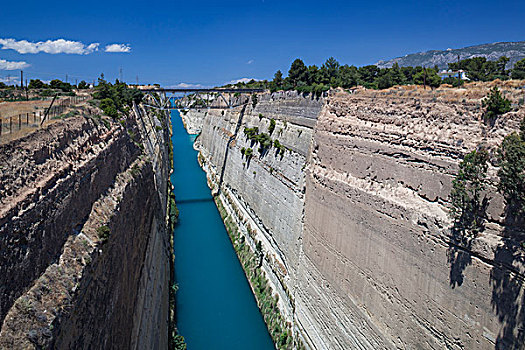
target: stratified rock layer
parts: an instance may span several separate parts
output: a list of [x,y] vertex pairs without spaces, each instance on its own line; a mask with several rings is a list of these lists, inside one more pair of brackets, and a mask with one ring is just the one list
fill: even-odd
[[[524,256],[518,231],[510,234],[504,220],[504,201],[496,191],[496,148],[505,135],[516,130],[525,113],[523,108],[500,117],[492,128],[482,123],[480,99],[487,94],[490,84],[472,84],[466,89],[441,89],[432,91],[409,87],[380,91],[358,89],[355,93],[333,92],[323,100],[288,92],[260,96],[255,108],[248,104],[244,114],[210,112],[198,114],[193,124],[192,110],[184,117],[191,130],[202,132],[197,142],[203,167],[207,171],[211,187],[230,208],[248,241],[261,241],[265,258],[262,267],[271,280],[275,292],[286,299],[278,304],[287,320],[294,320],[295,338],[314,349],[370,349],[387,348],[462,349],[519,348],[523,346],[524,322],[523,298]],[[485,230],[475,238],[463,239],[452,234],[448,199],[452,180],[464,155],[479,146],[487,148],[491,155],[488,219]],[[267,132],[271,117],[277,121],[272,137],[289,148],[282,159],[273,148],[263,152],[242,133],[245,127],[258,127],[260,132]],[[521,94],[514,82],[501,86],[505,96],[516,104]],[[253,158],[243,157],[242,150],[253,149]]]
[[168,146],[169,138],[168,119],[161,120],[135,107],[133,113],[120,123],[80,116],[63,119],[22,139],[1,146],[0,227],[0,349],[55,348],[59,349],[90,348],[167,349],[171,246],[166,217],[170,165]]

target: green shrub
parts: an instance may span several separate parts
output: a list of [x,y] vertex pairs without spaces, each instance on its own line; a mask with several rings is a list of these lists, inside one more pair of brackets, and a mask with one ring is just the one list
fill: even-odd
[[110,117],[115,118],[118,116],[118,112],[114,102],[111,98],[106,98],[101,100],[100,104],[100,108],[103,110],[106,115]]
[[276,123],[274,119],[272,118],[270,121],[270,125],[268,129],[269,134],[271,135],[275,129],[276,125]]
[[100,239],[102,243],[108,242],[107,241],[108,239],[110,234],[110,230],[108,226],[104,225],[99,227],[96,230],[98,238]]
[[253,140],[254,140],[256,136],[257,136],[259,131],[258,127],[255,127],[251,128],[246,128],[244,129],[244,133],[247,137],[248,139]]
[[185,340],[183,336],[179,334],[178,334],[174,336],[173,342],[175,350],[186,350],[187,348],[187,344],[186,346]]
[[485,122],[492,124],[494,123],[496,118],[501,115],[510,111],[511,109],[511,104],[509,100],[503,97],[497,87],[493,87],[490,92],[485,99],[482,100],[482,105],[485,110],[483,117],[484,117]]
[[483,221],[488,203],[488,198],[483,193],[487,184],[488,154],[484,149],[478,151],[475,150],[465,156],[463,160],[459,165],[460,169],[452,183],[452,190],[450,195],[451,203],[451,214],[455,221],[455,228],[461,232],[470,231],[475,234],[483,229]]
[[499,154],[501,163],[498,173],[500,180],[498,188],[506,200],[509,212],[513,215],[521,215],[525,213],[525,118],[521,124],[521,134],[513,133],[505,137],[499,150]]

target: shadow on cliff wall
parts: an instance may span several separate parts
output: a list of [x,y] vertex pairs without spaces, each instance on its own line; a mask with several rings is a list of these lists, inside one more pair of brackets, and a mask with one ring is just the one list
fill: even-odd
[[518,242],[523,242],[524,230],[524,222],[523,218],[516,219],[507,212],[503,242],[497,247],[494,256],[495,263],[491,270],[490,277],[492,288],[492,296],[491,300],[492,306],[499,320],[503,325],[496,340],[496,349],[525,349],[525,306],[524,277],[522,273],[516,268],[516,264],[523,266],[525,263],[525,259],[522,248]]
[[234,134],[230,137],[227,143],[224,158],[223,164],[221,170],[220,179],[218,185],[218,190],[215,195],[219,195],[221,191],[224,175],[225,170],[228,157],[228,155],[231,143],[234,141],[242,124],[242,122],[244,114],[246,108],[246,104],[244,104],[239,114],[239,116]]
[[471,254],[472,248],[472,241],[477,234],[485,230],[485,218],[487,217],[488,197],[484,197],[483,200],[474,202],[473,209],[469,210],[464,210],[459,218],[455,220],[451,231],[451,235],[447,252],[447,260],[450,266],[450,286],[454,288],[463,284],[464,278],[464,271],[472,262],[472,258]]
[[[523,218],[518,221],[507,212],[505,224],[504,238],[495,250],[493,264],[490,274],[490,281],[492,288],[491,305],[502,326],[496,340],[495,349],[525,349],[525,306],[524,277],[515,266],[520,265],[525,265],[525,257],[519,242],[523,241],[524,234],[523,229]],[[447,253],[447,258],[450,265],[450,285],[452,289],[462,285],[464,280],[464,271],[472,262],[472,238],[455,225]]]
[[463,237],[461,237],[457,243],[452,241],[449,242],[449,247],[447,251],[447,259],[450,266],[450,286],[454,288],[463,284],[464,278],[464,271],[472,262],[472,258],[469,252],[472,244],[470,239]]

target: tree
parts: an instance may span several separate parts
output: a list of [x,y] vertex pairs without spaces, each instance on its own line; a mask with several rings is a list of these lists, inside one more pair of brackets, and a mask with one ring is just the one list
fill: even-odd
[[488,123],[493,124],[498,116],[508,112],[511,110],[511,104],[509,100],[503,97],[497,87],[493,87],[490,91],[486,98],[482,100],[482,105],[484,109],[485,107],[484,118],[485,122],[490,122]]
[[525,79],[525,58],[521,60],[517,62],[516,62],[512,70],[511,71],[511,78],[514,79]]
[[386,72],[377,78],[377,87],[380,89],[385,89],[389,88],[393,86],[391,74],[388,71]]
[[292,64],[290,69],[288,73],[288,77],[289,77],[294,87],[296,87],[300,82],[304,82],[303,83],[307,81],[307,68],[304,63],[301,59],[297,58]]
[[106,98],[101,100],[100,104],[100,108],[104,111],[105,114],[113,118],[115,118],[118,116],[118,112],[114,102],[111,98]]
[[380,70],[377,66],[373,65],[367,65],[369,66],[364,66],[359,68],[358,70],[360,83],[361,83],[365,86],[367,86],[367,84],[373,84]]
[[31,79],[28,86],[29,89],[41,89],[46,87],[46,84],[41,81],[42,80],[36,79]]
[[501,56],[496,62],[497,70],[497,75],[503,77],[501,76],[506,76],[508,80],[508,73],[506,69],[506,66],[509,61],[509,58],[505,56]]
[[89,87],[89,86],[83,79],[78,85],[78,89],[88,89]]
[[283,84],[283,76],[281,71],[279,70],[275,73],[274,77],[273,82],[277,88],[281,88]]
[[450,196],[451,204],[451,214],[455,222],[455,228],[462,232],[469,231],[476,233],[480,231],[483,227],[483,221],[488,203],[488,198],[483,193],[487,185],[488,153],[483,148],[479,151],[475,150],[465,156],[463,160],[459,165],[459,171],[452,183],[452,188]]
[[318,83],[322,80],[321,73],[319,69],[316,65],[312,65],[308,67],[307,76],[307,83],[308,85],[312,85]]
[[52,89],[59,89],[63,91],[64,92],[68,92],[72,91],[72,87],[71,84],[63,82],[58,79],[53,79],[55,80],[51,80],[50,84],[49,84]]
[[340,65],[338,61],[333,57],[329,57],[320,69],[322,77],[322,82],[326,84],[338,85],[337,84],[337,79],[339,75],[339,71]]
[[525,214],[525,118],[521,122],[520,134],[513,133],[505,137],[499,150],[499,155],[501,163],[498,173],[500,180],[498,189],[505,199],[507,203],[507,208],[512,215],[516,216]]
[[435,70],[430,68],[425,68],[414,75],[414,83],[420,85],[426,84],[427,85],[433,88],[438,87],[439,87],[441,83],[441,79],[437,74]]
[[344,65],[340,67],[339,74],[341,86],[344,88],[349,88],[357,85],[358,79],[358,72],[357,67],[353,66]]
[[392,67],[389,71],[391,79],[393,85],[400,85],[405,83],[405,78],[397,62],[395,62]]

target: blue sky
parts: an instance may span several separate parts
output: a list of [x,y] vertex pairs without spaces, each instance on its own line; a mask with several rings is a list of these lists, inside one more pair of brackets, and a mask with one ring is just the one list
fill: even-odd
[[[435,49],[455,48],[497,41],[525,41],[525,1],[397,1],[290,1],[280,0],[164,1],[116,2],[95,0],[64,2],[36,1],[6,1],[1,4],[0,47],[6,47],[6,39],[13,39],[20,52],[20,40],[27,40],[33,50],[45,50],[37,53],[21,53],[12,49],[0,49],[0,79],[20,75],[19,70],[5,70],[17,63],[26,62],[25,73],[28,78],[36,77],[47,80],[57,77],[64,80],[67,74],[70,82],[83,79],[92,81],[102,73],[110,80],[118,79],[120,67],[125,81],[155,82],[168,86],[184,83],[208,85],[216,85],[242,78],[272,78],[277,68],[286,73],[292,60],[300,56],[307,64],[321,64],[331,55],[341,62],[360,66],[410,53]],[[78,42],[77,54],[52,54],[50,48],[36,43],[59,39]],[[121,44],[130,47],[129,52],[104,52],[108,44]],[[97,50],[89,50],[88,45],[98,43]]]

